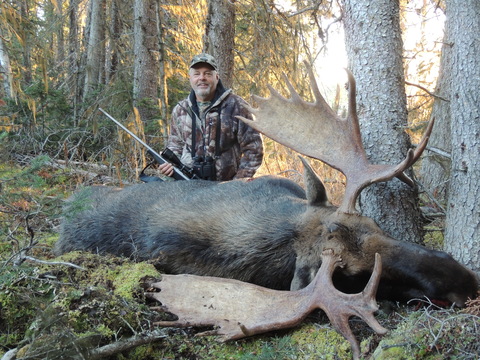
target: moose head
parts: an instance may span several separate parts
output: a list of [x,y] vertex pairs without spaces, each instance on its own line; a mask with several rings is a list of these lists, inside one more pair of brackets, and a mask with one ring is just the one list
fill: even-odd
[[[343,173],[346,178],[346,190],[341,205],[335,210],[330,209],[329,214],[321,216],[321,224],[313,222],[311,215],[305,225],[312,227],[309,238],[317,231],[317,238],[324,236],[321,247],[315,240],[310,247],[307,241],[296,242],[297,262],[291,290],[305,287],[315,275],[318,252],[330,246],[343,256],[347,265],[334,275],[336,286],[345,291],[359,291],[368,278],[375,253],[382,253],[384,270],[378,296],[403,300],[428,296],[463,306],[468,297],[475,297],[478,290],[478,278],[474,273],[460,265],[449,255],[440,251],[428,250],[420,246],[404,242],[400,243],[387,235],[369,218],[360,215],[356,210],[356,201],[362,189],[369,185],[396,177],[412,187],[415,183],[403,172],[418,160],[425,149],[434,124],[434,118],[430,121],[420,142],[414,152],[411,148],[403,161],[396,165],[372,164],[368,159],[362,143],[356,104],[356,84],[352,73],[347,69],[349,87],[348,113],[346,118],[339,117],[327,103],[319,91],[311,66],[306,65],[315,102],[310,103],[303,100],[285,75],[283,75],[291,96],[288,100],[270,86],[271,95],[268,99],[253,95],[259,108],[247,107],[255,116],[255,120],[238,117],[258,131],[278,142],[302,154],[321,161]],[[308,203],[314,208],[328,208],[328,202],[325,188],[306,161],[301,157],[305,170],[305,184]]]

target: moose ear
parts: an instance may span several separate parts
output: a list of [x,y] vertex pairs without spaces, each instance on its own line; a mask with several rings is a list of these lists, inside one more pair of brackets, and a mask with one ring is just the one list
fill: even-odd
[[320,179],[313,170],[307,161],[307,160],[300,156],[299,157],[304,166],[304,181],[307,199],[309,205],[316,206],[328,206],[328,200],[325,187]]

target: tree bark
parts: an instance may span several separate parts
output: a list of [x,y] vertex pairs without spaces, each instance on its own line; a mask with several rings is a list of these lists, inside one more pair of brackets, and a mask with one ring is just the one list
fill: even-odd
[[159,50],[159,45],[157,29],[157,4],[156,0],[135,0],[134,9],[134,74],[133,89],[134,105],[138,108],[142,121],[146,123],[150,122],[153,118],[158,118],[157,93],[157,89],[159,76],[158,72]]
[[479,37],[480,29],[480,2],[476,0],[452,0],[447,3],[447,20],[453,44],[451,62],[451,113],[452,117],[451,128],[452,145],[451,174],[447,209],[445,243],[445,250],[450,253],[458,260],[476,271],[480,273],[480,201],[480,140],[480,45]]
[[229,0],[209,0],[206,31],[206,37],[204,51],[213,55],[217,61],[219,68],[219,75],[224,85],[228,88],[232,86],[233,79],[234,57],[235,18],[235,6]]
[[[357,81],[357,107],[364,147],[371,161],[375,163],[398,163],[404,158],[410,145],[409,139],[404,130],[407,124],[407,112],[404,82],[404,71],[402,59],[403,51],[399,18],[399,0],[388,1],[378,0],[344,0],[344,22],[347,51],[350,67]],[[396,179],[386,183],[376,184],[365,189],[358,198],[362,213],[374,219],[382,229],[395,238],[417,243],[422,243],[423,235],[416,189],[413,189]]]

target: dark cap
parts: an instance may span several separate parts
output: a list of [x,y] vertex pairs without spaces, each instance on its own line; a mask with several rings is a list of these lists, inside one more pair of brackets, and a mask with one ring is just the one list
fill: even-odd
[[201,63],[205,63],[213,67],[214,70],[217,70],[218,68],[216,61],[214,57],[208,54],[204,53],[194,56],[191,62],[190,67],[191,68],[197,64]]

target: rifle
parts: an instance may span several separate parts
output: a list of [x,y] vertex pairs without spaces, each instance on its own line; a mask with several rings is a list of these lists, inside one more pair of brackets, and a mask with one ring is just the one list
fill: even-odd
[[196,178],[196,175],[194,174],[192,169],[184,165],[178,158],[170,149],[166,148],[160,155],[152,148],[144,142],[122,124],[101,108],[97,109],[100,111],[121,128],[147,149],[147,153],[150,154],[157,163],[161,164],[169,162],[173,165],[174,172],[172,176],[175,180],[190,180]]

